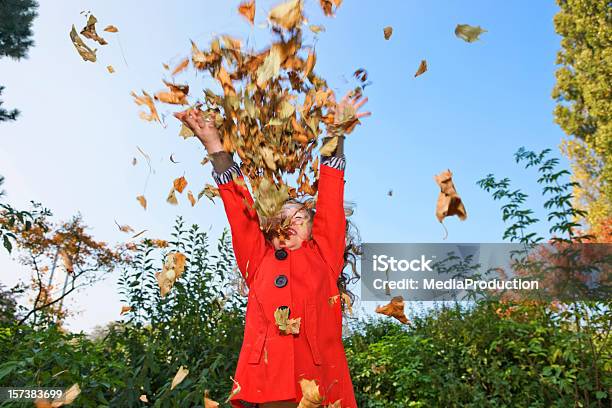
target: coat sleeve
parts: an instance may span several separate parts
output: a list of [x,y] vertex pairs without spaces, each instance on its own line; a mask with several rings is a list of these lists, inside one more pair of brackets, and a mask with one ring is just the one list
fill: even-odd
[[345,157],[341,156],[322,156],[319,174],[318,187],[318,196],[316,202],[316,210],[312,230],[312,236],[325,262],[331,267],[335,278],[340,275],[344,264],[345,236],[346,221],[344,209],[344,179]]
[[[234,161],[230,167],[220,173],[215,170],[211,173],[218,186],[220,195],[223,202],[230,226],[235,257],[238,267],[248,286],[252,283],[256,271],[264,256],[266,247],[265,239],[259,225],[259,221],[256,211],[253,207],[253,200],[248,190],[244,184],[244,178],[238,166]],[[213,161],[214,168],[220,168]]]

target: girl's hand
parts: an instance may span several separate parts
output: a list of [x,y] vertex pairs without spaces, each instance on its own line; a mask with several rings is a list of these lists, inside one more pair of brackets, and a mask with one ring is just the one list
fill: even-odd
[[[360,92],[353,95],[353,91],[349,91],[338,104],[337,102],[334,112],[335,116],[335,122],[338,124],[354,118],[358,119],[372,115],[369,111],[357,113],[358,110],[368,101],[367,97],[361,99],[363,95]],[[335,98],[332,94],[332,99],[335,103]]]
[[174,116],[183,122],[188,127],[205,146],[209,154],[219,151],[223,149],[219,132],[215,126],[214,116],[211,115],[205,116],[203,112],[196,108],[192,108],[181,112],[174,113]]

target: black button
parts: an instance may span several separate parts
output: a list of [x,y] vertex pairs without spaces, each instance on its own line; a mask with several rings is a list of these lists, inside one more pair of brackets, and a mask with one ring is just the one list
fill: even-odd
[[276,276],[275,281],[275,283],[274,281],[276,287],[281,288],[287,285],[288,281],[288,279],[285,274],[284,276],[283,274]]
[[286,259],[288,255],[285,249],[279,249],[275,251],[275,256],[278,260],[282,260]]

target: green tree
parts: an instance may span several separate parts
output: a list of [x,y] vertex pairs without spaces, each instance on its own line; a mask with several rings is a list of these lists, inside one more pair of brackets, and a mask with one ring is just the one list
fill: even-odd
[[[7,56],[14,59],[26,58],[28,49],[34,45],[32,29],[32,23],[37,14],[38,4],[36,0],[1,0],[0,5],[0,57]],[[19,111],[15,109],[8,111],[2,108],[2,101],[0,101],[0,121],[15,120],[19,113]],[[0,85],[0,95],[5,87]]]
[[572,161],[573,180],[580,184],[574,188],[575,206],[588,211],[585,220],[594,231],[611,217],[612,210],[612,164],[610,160],[612,153],[612,124],[610,120],[612,109],[611,87],[612,83],[612,11],[608,0],[556,0],[561,9],[554,18],[555,31],[562,37],[560,50],[557,55],[557,62],[560,66],[556,73],[557,82],[552,95],[558,102],[554,112],[556,121],[570,138],[563,141],[562,152]]

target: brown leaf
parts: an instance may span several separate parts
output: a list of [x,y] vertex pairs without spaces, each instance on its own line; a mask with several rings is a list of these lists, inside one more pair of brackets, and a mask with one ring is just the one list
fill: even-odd
[[155,107],[154,102],[150,95],[143,90],[143,96],[139,96],[134,92],[132,90],[131,94],[135,99],[135,103],[138,105],[144,105],[148,107],[150,111],[150,114],[146,114],[145,112],[140,112],[140,117],[145,120],[149,121],[156,120],[161,123],[159,116]]
[[131,227],[128,225],[119,225],[115,219],[115,223],[121,232],[130,233],[130,232],[132,233],[136,231]]
[[107,68],[108,72],[112,74],[113,73],[115,72],[114,68],[110,65],[108,65]]
[[188,199],[190,202],[193,208],[193,205],[194,207],[196,203],[196,199],[195,199],[193,194],[191,190],[189,190],[188,193]]
[[122,306],[121,309],[120,315],[122,315],[132,310],[132,307],[130,306]]
[[297,27],[301,24],[303,19],[302,10],[302,0],[290,0],[277,6],[270,11],[269,15],[269,19],[272,23],[280,26],[289,31]]
[[246,1],[241,3],[238,8],[239,13],[247,19],[251,24],[252,25],[254,24],[255,10],[255,0],[249,0],[251,1]]
[[115,33],[119,31],[118,28],[113,25],[109,25],[102,31],[108,32]]
[[455,29],[455,35],[460,38],[469,43],[474,42],[479,39],[479,36],[483,33],[488,31],[483,29],[479,26],[472,26],[465,24],[458,24]]
[[176,75],[184,70],[188,67],[189,63],[189,58],[186,58],[180,62],[175,68],[172,72],[172,76]]
[[163,298],[170,291],[176,281],[181,275],[185,269],[186,257],[185,255],[179,252],[171,252],[166,255],[163,267],[161,272],[156,272],[155,276],[159,286],[161,295]]
[[426,60],[422,60],[414,76],[415,77],[419,76],[426,72],[427,70],[428,69]]
[[209,184],[206,184],[204,189],[198,194],[198,201],[204,194],[208,198],[214,203],[214,197],[216,197],[220,196],[218,188],[213,186]]
[[274,312],[275,322],[279,329],[280,333],[285,335],[292,334],[299,334],[301,318],[295,318],[291,319],[289,318],[290,310],[289,308],[282,308],[278,307]]
[[388,39],[392,36],[393,30],[394,29],[390,26],[386,26],[388,27],[385,27],[383,31],[384,31],[384,36],[385,40],[390,40]]
[[319,387],[315,380],[309,380],[302,377],[299,382],[302,392],[302,397],[299,403],[298,408],[317,408],[321,406],[325,398],[320,394]]
[[209,398],[208,397],[208,390],[205,390],[204,399],[204,408],[217,408],[219,407],[219,403]]
[[58,252],[61,257],[66,273],[70,274],[74,274],[74,269],[72,257],[63,249],[62,249]]
[[70,37],[73,43],[79,54],[83,59],[83,60],[88,61],[95,62],[97,58],[96,57],[96,49],[93,50],[86,45],[78,34],[73,24],[70,34]]
[[[342,0],[319,0],[321,8],[326,16],[330,16],[334,15],[335,12],[342,2]],[[335,11],[333,8],[335,5]]]
[[189,92],[189,86],[185,85],[178,85],[164,81],[165,85],[171,90],[169,92],[161,91],[155,94],[155,99],[165,103],[172,104],[188,105],[186,97]]
[[440,192],[438,198],[436,206],[436,217],[441,224],[445,218],[450,216],[457,215],[462,222],[468,217],[464,205],[455,188],[452,178],[452,172],[448,169],[433,177],[440,188]]
[[81,30],[80,34],[87,38],[97,42],[101,45],[108,45],[107,41],[98,35],[95,28],[95,24],[97,23],[97,19],[94,15],[90,15],[87,23],[85,27]]
[[137,197],[137,199],[143,208],[146,210],[147,205],[146,198],[142,195],[141,195]]
[[404,301],[402,296],[397,296],[392,298],[390,302],[386,305],[382,306],[377,306],[375,312],[388,316],[393,317],[400,321],[401,323],[406,324],[410,321],[408,319],[404,313]]
[[180,193],[182,193],[184,189],[187,185],[188,184],[187,181],[184,176],[182,176],[174,180],[173,184],[174,188],[175,189]]

